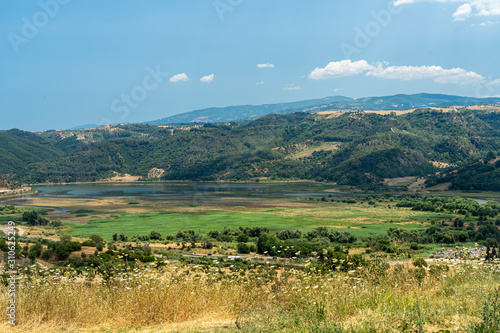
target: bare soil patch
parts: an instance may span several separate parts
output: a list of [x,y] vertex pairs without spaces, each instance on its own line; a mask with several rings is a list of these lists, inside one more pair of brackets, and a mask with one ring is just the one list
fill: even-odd
[[117,172],[113,172],[116,174],[113,177],[102,180],[102,182],[134,182],[142,178],[143,177],[137,176],[133,176],[129,174],[118,174]]
[[412,176],[407,176],[409,177],[388,178],[385,178],[384,181],[384,185],[391,186],[403,186],[408,185],[416,180],[416,177]]

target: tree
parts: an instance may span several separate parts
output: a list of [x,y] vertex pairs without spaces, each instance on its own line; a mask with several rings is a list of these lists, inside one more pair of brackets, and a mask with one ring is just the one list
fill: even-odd
[[33,211],[27,211],[23,212],[22,216],[22,220],[28,223],[28,225],[34,226],[37,225],[37,221],[39,216],[37,212],[32,210]]
[[43,249],[43,245],[40,243],[42,242],[37,241],[35,244],[30,247],[28,256],[29,256],[30,259],[34,260],[39,257],[41,256]]
[[97,235],[94,234],[90,236],[89,239],[93,242],[97,244],[98,243],[105,243],[105,240],[101,237]]
[[72,237],[70,235],[66,234],[62,234],[59,238],[62,243],[70,243],[72,239]]
[[496,158],[496,156],[495,152],[491,151],[489,151],[486,156],[485,161],[486,162],[488,162]]
[[245,243],[249,241],[249,237],[246,234],[242,233],[241,234],[240,233],[236,239],[236,241],[241,243]]
[[50,260],[54,255],[54,251],[52,249],[48,249],[44,251],[43,251],[42,255],[42,259],[45,260]]
[[161,234],[159,232],[155,231],[151,231],[150,235],[150,239],[153,240],[161,240]]
[[56,248],[55,252],[57,259],[58,260],[63,261],[61,260],[66,260],[70,255],[71,253],[66,244],[59,244]]
[[56,219],[58,220],[55,220],[51,222],[52,226],[58,228],[56,227],[61,227],[63,224],[60,219]]
[[248,244],[241,242],[240,241],[237,245],[237,252],[241,254],[247,254],[251,252],[250,246]]
[[40,216],[37,212],[32,210],[33,211],[27,211],[23,212],[22,216],[22,220],[26,222],[27,224],[31,226],[46,225],[50,223],[50,220],[46,218]]

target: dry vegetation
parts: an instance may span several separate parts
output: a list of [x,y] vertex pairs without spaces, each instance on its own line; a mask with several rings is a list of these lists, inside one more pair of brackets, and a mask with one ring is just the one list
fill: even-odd
[[[56,268],[39,269],[34,267],[22,272],[18,281],[18,324],[14,329],[4,322],[0,327],[1,332],[164,332],[172,331],[249,332],[402,332],[436,332],[441,329],[466,331],[473,323],[480,322],[483,303],[491,298],[500,282],[498,266],[477,264],[452,264],[450,272],[433,265],[425,277],[419,277],[419,270],[409,266],[400,265],[387,270],[379,265],[346,272],[322,273],[313,268],[302,271],[271,266],[262,268],[244,269],[233,267],[226,268],[193,265],[185,266],[158,266],[158,263],[129,270],[117,269],[114,276],[106,280],[89,270],[82,279],[72,269]],[[6,309],[8,300],[5,290],[0,295],[0,306]]]

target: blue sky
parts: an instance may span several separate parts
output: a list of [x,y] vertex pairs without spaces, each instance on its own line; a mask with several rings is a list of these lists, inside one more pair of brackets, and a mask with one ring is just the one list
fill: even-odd
[[33,131],[71,127],[83,124],[101,124],[123,122],[142,122],[205,107],[286,102],[337,95],[361,97],[424,92],[483,97],[500,95],[500,0],[370,0],[348,1],[326,0],[167,0],[128,1],[124,0],[48,0],[34,1],[24,0],[0,2],[0,129],[19,128]]

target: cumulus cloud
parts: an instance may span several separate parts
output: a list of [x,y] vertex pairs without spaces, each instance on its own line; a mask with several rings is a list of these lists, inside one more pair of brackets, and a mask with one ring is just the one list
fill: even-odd
[[359,74],[371,69],[375,68],[364,60],[352,62],[351,60],[341,60],[343,61],[331,62],[323,68],[316,68],[310,73],[308,77],[315,80],[322,79],[340,77],[349,76]]
[[468,3],[464,3],[466,4],[462,4],[455,12],[454,11],[453,18],[458,21],[462,21],[470,17],[470,15],[472,12],[472,8],[470,4]]
[[479,74],[460,68],[445,69],[440,66],[392,66],[384,67],[383,65],[379,64],[376,68],[367,72],[365,75],[388,79],[412,80],[431,79],[436,83],[445,84],[451,83],[456,84],[477,84],[483,81],[484,77]]
[[349,60],[334,62],[329,63],[325,68],[317,68],[309,74],[309,78],[314,79],[322,79],[349,76],[362,74],[379,78],[388,79],[397,79],[407,81],[412,80],[432,79],[435,83],[446,84],[452,83],[455,84],[477,84],[484,81],[484,77],[474,72],[459,68],[446,69],[440,66],[388,66],[388,63],[379,63],[375,65],[370,64],[364,60],[353,62]]
[[211,83],[214,79],[214,74],[209,74],[211,75],[203,76],[204,77],[200,78],[200,82],[205,83]]
[[189,80],[188,76],[184,73],[179,74],[175,75],[168,80],[173,83],[174,83],[182,81],[189,81]]
[[261,64],[257,64],[257,67],[260,68],[274,68],[275,66],[274,64],[268,63],[265,63]]
[[453,18],[458,21],[462,21],[472,16],[500,16],[500,0],[394,0],[394,6],[398,6],[407,4],[411,4],[419,2],[426,2],[449,3],[461,3],[461,5],[457,8],[453,14]]
[[289,84],[287,85],[282,89],[289,91],[300,90],[301,88],[301,86],[293,84]]

